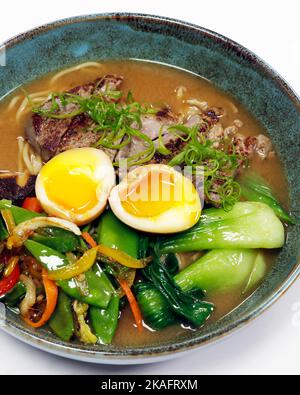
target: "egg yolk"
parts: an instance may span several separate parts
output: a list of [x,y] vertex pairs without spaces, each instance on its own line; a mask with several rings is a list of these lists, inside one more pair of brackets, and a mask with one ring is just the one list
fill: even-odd
[[68,167],[52,169],[51,174],[47,175],[44,182],[47,193],[49,199],[65,209],[79,214],[83,213],[96,206],[97,202],[97,188],[99,187],[99,183],[96,184],[92,178],[91,169],[85,169],[81,165],[80,169],[75,167]]
[[124,209],[129,213],[138,217],[155,217],[167,211],[176,204],[178,204],[178,186],[175,185],[174,177],[172,174],[165,172],[155,172],[153,171],[148,173],[137,183],[120,192],[120,198]]

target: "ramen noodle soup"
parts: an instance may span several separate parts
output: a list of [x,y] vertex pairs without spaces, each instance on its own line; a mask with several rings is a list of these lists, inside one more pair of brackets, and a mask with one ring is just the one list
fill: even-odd
[[147,62],[125,61],[88,62],[50,74],[22,86],[1,101],[0,106],[1,154],[0,199],[0,301],[36,330],[44,326],[65,342],[78,341],[83,343],[128,346],[153,344],[181,337],[223,317],[245,301],[260,286],[285,242],[285,227],[293,225],[294,219],[289,212],[286,182],[281,165],[267,132],[238,101],[199,76],[168,66]]

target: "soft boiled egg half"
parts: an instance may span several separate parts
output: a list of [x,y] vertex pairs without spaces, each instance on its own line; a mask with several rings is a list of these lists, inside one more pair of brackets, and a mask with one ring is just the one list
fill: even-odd
[[199,195],[191,180],[181,174],[170,166],[158,164],[153,164],[139,167],[129,173],[121,182],[121,183],[112,189],[109,200],[110,206],[115,215],[122,221],[128,225],[138,230],[147,232],[163,234],[179,232],[192,227],[198,222],[201,214],[201,204]]
[[37,178],[36,185],[36,195],[47,214],[68,220],[78,225],[83,225],[91,221],[100,215],[107,205],[107,201],[111,190],[115,184],[115,174],[113,166],[108,156],[102,151],[95,148],[79,148],[69,150],[57,155],[43,166]]

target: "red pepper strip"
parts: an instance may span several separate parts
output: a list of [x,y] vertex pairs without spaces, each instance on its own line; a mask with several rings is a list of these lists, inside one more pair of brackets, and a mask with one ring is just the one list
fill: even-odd
[[58,288],[54,281],[53,281],[48,278],[48,274],[46,270],[44,268],[42,274],[43,280],[43,284],[45,289],[46,297],[46,307],[44,312],[39,322],[32,322],[29,318],[25,317],[24,318],[25,322],[29,325],[34,328],[39,328],[43,326],[48,322],[55,310],[57,304],[58,294]]
[[42,213],[43,211],[43,210],[38,199],[34,197],[27,197],[24,201],[22,208],[27,209],[27,210],[39,213]]
[[2,296],[11,291],[18,281],[20,276],[20,269],[18,264],[17,264],[11,274],[7,277],[5,277],[1,280],[0,281],[0,296]]

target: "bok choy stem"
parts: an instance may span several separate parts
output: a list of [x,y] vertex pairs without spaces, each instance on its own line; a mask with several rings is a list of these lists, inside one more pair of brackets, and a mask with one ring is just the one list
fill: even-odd
[[158,249],[161,254],[187,252],[204,250],[233,248],[234,249],[257,249],[262,248],[267,249],[282,248],[285,241],[285,232],[282,224],[275,214],[273,210],[264,203],[254,202],[238,202],[231,211],[227,212],[222,209],[209,209],[205,210],[198,224],[188,231],[175,235],[163,238],[158,243]]

